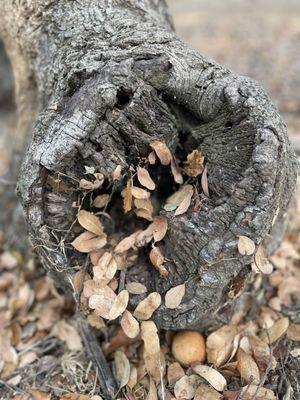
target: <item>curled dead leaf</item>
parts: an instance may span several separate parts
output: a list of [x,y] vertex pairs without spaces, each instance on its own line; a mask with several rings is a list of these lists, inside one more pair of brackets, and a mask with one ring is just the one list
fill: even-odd
[[161,251],[158,247],[153,247],[150,252],[149,254],[150,260],[153,265],[159,272],[162,276],[166,276],[168,275],[168,271],[167,270],[163,265],[165,263],[165,259]]
[[207,172],[207,168],[205,165],[205,167],[202,174],[201,179],[201,185],[203,192],[206,195],[204,196],[210,197],[209,193],[208,182]]
[[206,346],[207,356],[208,362],[218,367],[224,364],[229,358],[233,349],[233,342],[235,337],[237,333],[237,328],[233,325],[227,325],[218,329],[210,334],[207,338],[206,342]]
[[190,197],[192,196],[193,192],[193,186],[188,184],[183,186],[179,189],[179,190],[168,197],[164,206],[165,211],[173,211],[182,203],[185,198]]
[[122,167],[120,166],[122,165],[118,165],[115,169],[113,173],[113,181],[116,181],[120,180]]
[[267,253],[265,249],[261,246],[259,246],[256,252],[254,257],[254,261],[251,265],[253,270],[256,272],[260,272],[267,275],[271,274],[273,271],[273,266],[271,262],[269,261]]
[[154,150],[162,165],[168,165],[170,164],[172,159],[172,155],[169,149],[165,143],[163,142],[158,141],[154,141],[149,144],[152,149]]
[[203,166],[204,161],[204,157],[200,151],[196,149],[197,150],[193,150],[189,155],[188,153],[187,159],[184,163],[185,167],[184,166],[184,171],[188,176],[192,177],[196,177],[200,175],[203,171],[204,167]]

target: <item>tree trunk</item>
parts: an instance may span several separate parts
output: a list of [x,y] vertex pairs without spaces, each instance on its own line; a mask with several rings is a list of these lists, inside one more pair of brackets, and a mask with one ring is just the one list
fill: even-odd
[[[257,246],[266,239],[273,247],[273,232],[280,238],[285,214],[295,185],[296,162],[287,137],[286,128],[273,104],[260,86],[251,79],[237,75],[190,49],[173,32],[166,5],[163,0],[142,0],[36,1],[26,0],[18,4],[9,0],[4,0],[2,34],[15,71],[21,126],[26,135],[36,114],[33,136],[22,167],[18,188],[33,244],[46,268],[54,274],[56,281],[65,287],[69,286],[70,278],[82,263],[81,256],[68,245],[75,234],[69,229],[76,217],[76,209],[71,206],[78,196],[78,181],[84,176],[85,166],[96,167],[111,183],[113,171],[120,164],[125,175],[130,166],[137,166],[142,158],[148,155],[150,142],[158,140],[166,143],[173,153],[183,160],[190,151],[200,148],[206,159],[210,197],[202,196],[202,205],[199,213],[193,210],[176,217],[170,212],[164,212],[169,228],[161,247],[167,260],[168,277],[164,278],[149,265],[142,269],[135,265],[126,272],[126,281],[138,279],[146,284],[149,291],[157,291],[163,295],[170,287],[186,282],[186,293],[182,303],[174,311],[161,305],[154,315],[157,325],[164,329],[204,328],[229,319],[236,299],[231,290],[248,282],[251,276],[251,256],[241,256],[236,248],[239,234],[251,238]],[[128,224],[115,204],[115,217],[125,235]],[[59,177],[64,183],[59,192],[48,182]],[[168,180],[158,194],[165,199],[168,191]],[[124,186],[122,182],[115,190],[120,193]]]

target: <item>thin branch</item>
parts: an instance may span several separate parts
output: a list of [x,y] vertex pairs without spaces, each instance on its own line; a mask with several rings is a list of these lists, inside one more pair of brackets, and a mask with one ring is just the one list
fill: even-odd
[[93,332],[91,328],[84,317],[80,312],[77,312],[77,320],[80,334],[83,341],[85,350],[90,360],[92,361],[95,368],[99,372],[98,377],[99,382],[101,389],[102,395],[105,400],[112,400],[117,392],[117,385],[115,380],[96,337]]

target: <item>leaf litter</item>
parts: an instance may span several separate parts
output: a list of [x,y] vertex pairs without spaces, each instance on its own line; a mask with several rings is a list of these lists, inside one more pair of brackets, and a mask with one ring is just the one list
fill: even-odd
[[[150,261],[164,279],[168,279],[168,272],[165,267],[166,259],[163,254],[163,244],[167,237],[169,223],[164,210],[176,217],[187,212],[196,198],[196,180],[191,184],[186,182],[184,176],[199,179],[204,196],[209,196],[207,167],[200,151],[192,151],[180,167],[165,143],[156,141],[149,144],[152,149],[147,160],[153,169],[160,163],[170,169],[175,183],[179,186],[158,211],[154,198],[157,187],[157,177],[151,168],[151,175],[147,168],[147,163],[131,169],[123,190],[123,213],[135,215],[147,221],[142,228],[120,235],[111,234],[98,211],[110,204],[113,198],[110,192],[104,193],[103,176],[94,172],[94,181],[81,183],[81,190],[98,191],[91,204],[95,212],[80,209],[77,216],[78,220],[77,235],[71,244],[80,253],[88,255],[92,261],[92,268],[85,274],[79,273],[73,278],[74,284],[81,297],[81,307],[86,311],[89,324],[100,332],[105,332],[104,349],[114,348],[113,361],[115,375],[120,386],[134,393],[139,390],[150,398],[157,399],[163,387],[166,395],[180,399],[208,399],[233,398],[241,391],[245,399],[257,394],[257,398],[275,399],[275,392],[260,382],[266,369],[274,371],[279,360],[276,352],[271,353],[277,343],[288,337],[292,342],[300,339],[300,325],[291,322],[280,310],[275,312],[268,306],[261,306],[254,321],[238,320],[234,323],[222,326],[205,335],[206,357],[202,364],[192,365],[192,369],[174,360],[170,342],[160,333],[152,319],[155,312],[161,305],[176,311],[185,299],[185,283],[174,286],[164,293],[163,302],[158,292],[148,293],[145,285],[140,282],[128,282],[119,288],[120,271],[125,270],[138,260],[137,251],[143,247],[148,251]],[[0,268],[4,271],[0,280],[0,299],[4,305],[2,293],[11,300],[5,303],[8,311],[0,316],[5,321],[1,333],[0,377],[22,386],[19,369],[25,366],[36,367],[47,355],[31,345],[51,337],[63,344],[65,354],[82,354],[82,343],[74,321],[64,310],[65,298],[56,292],[51,280],[42,279],[34,291],[26,275],[17,278],[19,261],[4,250],[0,256]],[[299,256],[299,243],[294,239],[282,245],[285,251],[279,249],[270,262],[265,251],[260,245],[257,249],[250,237],[242,235],[236,238],[238,254],[252,257],[253,270],[259,275],[266,274],[273,292],[269,297],[269,304],[277,302],[282,307],[291,305],[292,293],[299,291],[300,277],[295,264]],[[69,390],[72,395],[85,396],[78,381]],[[113,175],[113,181],[122,182],[121,167],[117,166]],[[230,387],[232,377],[239,380],[240,388]],[[95,377],[91,369],[86,385],[93,384]],[[41,387],[40,396],[49,396],[49,388]],[[130,305],[130,298],[140,297],[134,308]],[[78,360],[71,368],[78,372]],[[57,378],[56,384],[66,387],[64,383]],[[61,377],[60,368],[55,376]],[[190,341],[186,346],[193,346]],[[28,351],[23,350],[29,345]]]

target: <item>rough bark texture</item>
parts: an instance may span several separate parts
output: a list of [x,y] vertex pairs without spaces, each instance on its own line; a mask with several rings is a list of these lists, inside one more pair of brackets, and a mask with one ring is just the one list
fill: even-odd
[[[18,86],[21,117],[28,108],[23,105],[22,95],[31,81],[31,117],[39,110],[31,143],[22,168],[19,189],[32,241],[46,268],[57,275],[56,280],[67,284],[80,259],[66,244],[73,238],[68,230],[77,212],[71,206],[74,199],[74,182],[82,177],[85,165],[96,166],[108,179],[118,164],[125,168],[138,164],[140,158],[148,154],[150,141],[164,140],[174,153],[186,153],[199,147],[207,159],[208,179],[211,198],[203,198],[200,212],[189,212],[175,218],[167,212],[169,228],[163,247],[170,273],[166,280],[151,268],[130,269],[126,278],[143,280],[149,288],[163,294],[172,286],[186,282],[187,288],[183,303],[175,310],[166,309],[163,304],[155,314],[157,325],[167,329],[202,328],[229,318],[235,299],[229,295],[234,287],[250,277],[250,257],[240,256],[237,250],[237,235],[245,235],[253,239],[257,245],[266,239],[272,245],[272,231],[280,231],[295,182],[296,162],[287,137],[285,125],[263,89],[253,80],[237,75],[188,48],[175,34],[163,0],[147,0],[31,1],[19,2],[4,0],[2,33],[10,53],[16,76],[22,75]],[[66,188],[55,194],[48,184],[49,176],[65,176]],[[12,12],[17,11],[16,24],[11,25]]]

